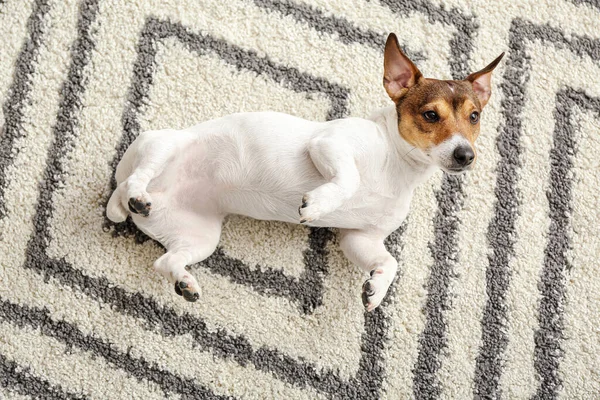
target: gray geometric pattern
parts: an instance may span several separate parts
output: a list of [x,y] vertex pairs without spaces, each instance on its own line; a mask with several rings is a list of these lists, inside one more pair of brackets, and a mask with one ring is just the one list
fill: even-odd
[[[564,46],[575,53],[588,55],[596,61],[600,60],[600,41],[585,37],[572,36],[568,41],[562,32],[549,26],[538,26],[516,18],[511,25],[509,46],[510,52],[502,87],[504,93],[509,94],[501,104],[507,122],[498,139],[498,150],[502,157],[498,166],[495,215],[489,226],[488,237],[493,250],[487,274],[487,287],[489,295],[483,317],[483,345],[477,362],[475,394],[492,397],[497,396],[502,354],[508,340],[504,327],[507,318],[505,298],[510,278],[509,260],[513,256],[514,226],[519,207],[516,184],[519,155],[523,150],[519,145],[519,136],[522,130],[520,117],[526,99],[523,81],[527,81],[528,59],[526,54],[528,41],[538,39],[550,45]],[[569,164],[568,157],[572,156],[574,145],[563,144],[566,129],[571,129],[570,122],[561,112],[572,101],[568,91],[557,95],[555,146],[570,147],[560,154],[553,150],[551,154],[552,168],[563,162],[559,171],[551,170],[551,190],[549,194],[551,223],[549,241],[546,248],[546,260],[540,284],[542,299],[540,305],[540,329],[536,334],[536,369],[541,379],[537,394],[539,398],[555,397],[559,386],[557,374],[557,361],[561,352],[556,342],[560,337],[560,308],[557,303],[561,302],[560,274],[550,276],[550,271],[567,267],[565,252],[569,246],[565,216],[569,209]],[[593,107],[591,101],[582,103],[583,107]]]
[[[194,34],[180,25],[150,18],[146,23],[140,37],[137,62],[134,68],[135,78],[129,91],[130,98],[123,117],[124,136],[118,148],[113,165],[113,170],[126,150],[140,132],[139,124],[137,120],[141,107],[147,100],[148,91],[152,83],[152,75],[156,57],[157,41],[170,37],[178,39],[193,51],[198,53],[213,52],[239,69],[245,68],[259,74],[264,74],[296,91],[309,93],[317,91],[322,92],[330,98],[332,106],[328,114],[331,119],[343,117],[347,112],[347,90],[339,86],[315,77],[308,76],[292,68],[282,67],[222,41],[208,36]],[[287,277],[280,271],[271,269],[264,272],[248,270],[240,261],[226,256],[220,248],[203,264],[217,273],[225,274],[238,283],[247,284],[260,292],[286,296],[299,302],[303,312],[310,312],[321,303],[322,299],[320,274],[326,272],[324,249],[331,235],[329,231],[321,229],[312,229],[309,239],[310,249],[305,253],[307,269],[299,281]],[[140,242],[144,241],[144,235],[137,229],[130,219],[114,227],[115,234],[132,233],[137,235]],[[110,227],[111,223],[107,218],[105,226]]]
[[[363,316],[355,305],[332,299],[341,276],[359,280],[357,269],[342,273],[334,230],[310,228],[302,255],[303,272],[296,276],[287,272],[285,256],[277,264],[257,265],[230,255],[224,246],[193,269],[196,274],[209,274],[245,291],[233,294],[243,304],[263,298],[278,304],[292,304],[295,311],[281,311],[281,318],[301,318],[318,335],[323,325],[340,330],[338,359],[304,357],[305,349],[292,350],[301,332],[290,332],[285,349],[257,339],[236,320],[225,324],[202,314],[202,309],[187,309],[144,287],[134,291],[94,268],[91,261],[72,262],[79,249],[96,245],[90,240],[59,243],[53,229],[62,192],[75,172],[69,169],[82,135],[90,132],[83,122],[93,67],[99,65],[100,19],[118,6],[129,12],[128,5],[115,5],[106,0],[79,0],[75,30],[54,120],[36,191],[30,222],[32,231],[20,255],[9,234],[0,233],[0,252],[9,249],[0,259],[0,274],[10,285],[0,292],[0,332],[32,333],[39,342],[66,349],[56,356],[72,360],[75,370],[89,368],[120,382],[134,382],[153,396],[201,399],[262,398],[453,398],[455,388],[442,367],[456,356],[448,353],[454,335],[449,320],[457,307],[455,285],[462,280],[463,253],[471,245],[464,235],[464,216],[472,211],[471,180],[463,176],[440,175],[424,186],[431,200],[426,212],[411,213],[407,221],[386,240],[386,246],[400,262],[400,271],[381,307]],[[594,194],[576,192],[577,174],[595,174],[578,167],[580,127],[574,122],[580,111],[592,115],[598,130],[587,135],[600,134],[600,84],[592,79],[588,89],[566,80],[554,94],[554,110],[544,117],[554,119],[546,180],[547,226],[542,226],[543,260],[531,269],[537,272],[536,323],[532,325],[529,367],[535,371],[535,383],[518,394],[505,374],[513,365],[506,348],[520,339],[511,332],[511,323],[531,323],[512,313],[509,292],[515,278],[513,266],[520,237],[516,221],[525,217],[519,188],[524,157],[532,151],[524,138],[531,85],[530,77],[537,45],[568,52],[587,71],[600,71],[600,26],[587,27],[579,34],[568,21],[549,24],[514,16],[508,17],[507,60],[495,78],[498,111],[496,148],[485,153],[496,153],[493,191],[486,194],[492,213],[488,218],[487,249],[479,249],[485,297],[472,296],[472,307],[479,310],[479,326],[463,328],[479,338],[475,353],[465,356],[472,377],[468,391],[475,398],[530,397],[538,399],[594,396],[590,388],[600,387],[600,376],[591,372],[585,385],[577,388],[562,367],[568,343],[579,340],[566,334],[568,328],[583,329],[564,311],[577,306],[567,301],[570,271],[588,268],[574,262],[573,220],[580,210],[577,202]],[[344,80],[339,75],[322,73],[319,65],[309,71],[261,48],[243,47],[220,34],[164,15],[161,6],[148,6],[135,41],[135,60],[118,60],[131,78],[121,116],[120,139],[110,157],[87,150],[86,157],[101,158],[111,172],[103,176],[106,187],[114,186],[114,168],[127,147],[141,131],[158,65],[158,48],[171,46],[174,39],[196,58],[212,57],[277,89],[328,99],[327,120],[349,116],[357,105],[374,101],[362,97],[360,77]],[[276,20],[289,27],[295,41],[315,34],[319,41],[363,49],[364,54],[381,51],[388,29],[373,26],[373,16],[360,13],[363,8],[384,19],[416,21],[415,31],[441,30],[440,38],[448,39],[447,57],[432,50],[435,39],[427,37],[423,44],[403,40],[403,47],[420,68],[446,63],[453,79],[461,79],[471,71],[486,26],[480,24],[477,8],[473,13],[459,6],[440,6],[429,1],[348,3],[278,0],[239,0],[271,21]],[[13,226],[28,205],[13,202],[16,185],[23,185],[17,172],[29,151],[35,91],[44,86],[43,51],[63,51],[52,48],[58,24],[52,12],[57,3],[46,0],[30,1],[30,16],[11,16],[10,0],[0,3],[0,9],[9,10],[3,18],[26,21],[21,43],[6,44],[18,48],[11,72],[0,83],[3,119],[0,147],[0,228]],[[31,272],[45,288],[59,297],[68,292],[87,305],[92,322],[97,308],[131,320],[124,330],[140,328],[147,335],[157,334],[166,343],[191,341],[191,349],[180,344],[176,351],[210,354],[217,365],[227,365],[223,383],[204,375],[192,376],[174,366],[173,359],[147,359],[141,351],[143,340],[125,349],[108,325],[92,330],[68,309],[58,310],[54,297],[40,301],[35,289],[25,295],[9,276]],[[74,384],[43,361],[25,359],[15,337],[0,341],[0,394],[42,398],[99,398],[96,381]],[[400,283],[419,278],[404,272],[410,260],[404,255],[410,232],[417,232],[429,251],[417,260],[425,271],[419,315],[410,315],[410,326],[398,325],[398,317],[406,313]],[[82,225],[82,229],[100,229],[107,242],[134,252],[145,252],[151,243],[130,221],[115,225],[104,218],[102,224]],[[347,308],[346,314],[359,321],[358,348],[348,345],[353,327],[345,320],[326,322],[324,313]],[[565,2],[556,2],[574,12],[598,13],[598,5],[588,0]],[[411,387],[393,389],[397,364],[408,370]],[[412,341],[415,354],[395,354],[393,345],[400,340]],[[145,396],[122,389],[114,398]],[[600,351],[600,337],[591,340],[589,352]],[[90,354],[99,361],[86,366],[82,354]],[[431,232],[416,229],[425,221],[430,222]],[[368,60],[370,70],[378,69],[380,60]],[[253,376],[243,389],[235,382]],[[277,321],[264,317],[277,334]],[[57,256],[56,246],[67,249],[64,256]],[[231,27],[235,29],[235,15],[229,15]],[[211,371],[211,365],[201,365],[201,371]],[[104,192],[96,202],[107,203]],[[258,223],[252,229],[266,229]]]

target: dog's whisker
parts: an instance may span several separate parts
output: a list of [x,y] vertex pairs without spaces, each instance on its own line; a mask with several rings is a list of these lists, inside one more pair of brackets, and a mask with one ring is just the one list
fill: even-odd
[[418,147],[414,146],[413,147],[413,148],[406,153],[403,157],[405,157]]
[[412,146],[414,147],[405,154],[400,157],[405,161],[408,162],[408,160],[406,158],[407,155],[411,152],[416,149],[416,146]]

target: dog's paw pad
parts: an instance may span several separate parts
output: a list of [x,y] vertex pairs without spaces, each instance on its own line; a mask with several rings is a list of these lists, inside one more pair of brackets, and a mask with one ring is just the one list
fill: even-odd
[[186,300],[190,302],[194,302],[198,300],[200,296],[198,290],[194,288],[195,285],[189,283],[184,281],[176,281],[175,284],[175,292]]
[[379,306],[385,295],[387,291],[387,287],[385,288],[381,288],[381,282],[378,282],[373,279],[368,279],[370,280],[365,281],[362,287],[362,294],[361,298],[366,311],[370,312]]
[[145,217],[149,216],[151,208],[151,202],[138,197],[139,198],[130,197],[128,204],[129,208],[132,213],[139,214]]

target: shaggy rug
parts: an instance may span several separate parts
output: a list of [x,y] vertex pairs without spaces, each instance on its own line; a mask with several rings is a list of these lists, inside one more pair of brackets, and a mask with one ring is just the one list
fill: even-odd
[[[376,399],[488,399],[591,399],[600,397],[600,5],[597,0],[500,1],[469,0],[188,0],[4,0],[0,2],[0,103],[0,398]],[[399,275],[382,306],[372,313],[364,313],[359,292],[366,275],[342,257],[334,231],[233,217],[226,221],[220,246],[214,256],[191,268],[204,290],[198,303],[186,303],[151,267],[164,250],[127,223],[112,226],[105,217],[105,204],[111,191],[116,161],[140,131],[168,127],[179,128],[238,111],[276,110],[316,120],[368,115],[372,109],[390,104],[382,86],[382,52],[386,34],[393,31],[425,76],[460,79],[507,51],[493,77],[494,94],[483,115],[476,170],[457,178],[439,173],[417,190],[407,222],[386,241],[399,263]]]

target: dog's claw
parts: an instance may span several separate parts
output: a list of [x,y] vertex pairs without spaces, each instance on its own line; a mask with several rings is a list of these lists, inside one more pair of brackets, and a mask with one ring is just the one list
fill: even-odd
[[152,203],[150,202],[145,202],[137,198],[133,197],[129,199],[128,204],[129,209],[131,212],[136,214],[140,214],[145,217],[149,216]]
[[137,214],[138,214],[137,210],[134,210],[136,209],[132,206],[131,202],[128,203],[128,207],[130,211],[131,212]]
[[377,308],[381,302],[382,298],[380,298],[381,292],[377,293],[376,287],[371,279],[365,281],[362,287],[362,293],[361,297],[363,305],[366,311],[370,312]]
[[199,298],[199,293],[196,292],[184,291],[183,294],[184,299],[188,301],[189,302],[194,302],[198,300]]
[[370,280],[367,280],[363,285],[363,293],[367,295],[367,296],[371,296],[376,293],[375,292],[373,285],[372,285]]
[[309,196],[307,194],[302,197],[302,203],[298,210],[300,217],[300,223],[303,224],[309,222],[315,221],[319,219],[321,214],[318,201],[313,200],[309,200]]
[[363,305],[366,308],[368,308],[369,304],[368,298],[367,294],[363,291],[361,297]]
[[198,292],[193,290],[192,286],[186,282],[182,281],[176,281],[175,284],[175,291],[178,295],[183,296],[184,299],[189,302],[194,302],[198,300],[200,296]]

